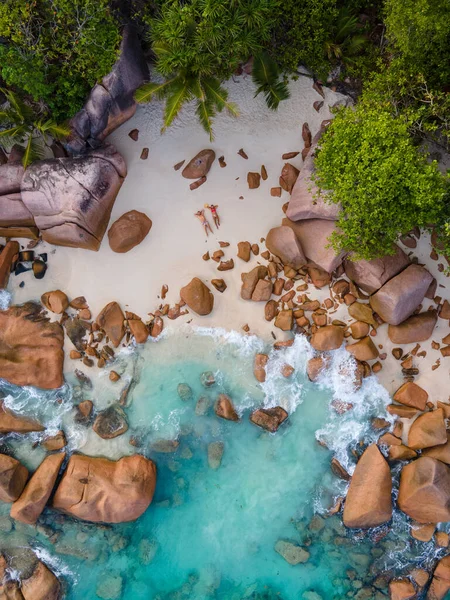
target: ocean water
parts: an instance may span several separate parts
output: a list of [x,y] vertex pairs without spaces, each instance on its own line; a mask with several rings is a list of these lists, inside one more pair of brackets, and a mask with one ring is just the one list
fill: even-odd
[[[304,338],[298,336],[293,347],[279,351],[270,350],[259,338],[216,330],[184,330],[139,348],[123,350],[111,368],[121,373],[120,383],[112,384],[106,374],[84,384],[74,378],[61,390],[44,392],[2,384],[7,404],[25,414],[37,416],[52,429],[65,428],[71,450],[115,458],[138,451],[155,461],[159,473],[153,504],[137,522],[108,526],[79,522],[46,508],[36,528],[12,522],[8,517],[9,505],[0,505],[0,540],[2,549],[13,556],[29,546],[63,578],[67,600],[108,599],[139,600],[224,599],[335,600],[345,598],[383,599],[386,588],[372,586],[378,573],[397,574],[409,566],[430,565],[439,554],[432,545],[412,541],[405,517],[396,511],[392,525],[367,533],[346,531],[339,516],[326,516],[337,497],[345,495],[346,485],[332,474],[328,465],[335,454],[351,473],[362,443],[377,439],[369,424],[371,417],[383,415],[389,396],[373,377],[366,379],[360,391],[354,392],[351,375],[353,365],[346,352],[335,352],[329,369],[318,384],[309,383],[304,368],[313,351]],[[102,440],[91,430],[75,424],[73,404],[90,397],[98,409],[117,401],[122,386],[133,383],[125,408],[130,431],[116,440]],[[273,435],[249,423],[249,413],[257,407],[278,405],[287,409],[290,417]],[[9,435],[4,441],[27,466],[34,469],[44,457],[37,433],[21,439]],[[216,418],[213,405],[218,393],[228,393],[242,418],[237,424]],[[291,566],[274,549],[279,539],[299,545],[310,554],[306,563]],[[258,384],[253,375],[254,353],[265,350],[271,353],[266,383]],[[208,446],[218,442],[224,445],[220,466],[208,464]],[[354,404],[351,410],[340,416],[331,406],[334,399]],[[183,401],[176,392],[179,382],[190,385],[193,398]],[[202,385],[201,375],[213,371],[217,383],[208,389]],[[160,452],[163,442],[178,440],[176,451]],[[296,369],[288,380],[279,371],[286,362]]]

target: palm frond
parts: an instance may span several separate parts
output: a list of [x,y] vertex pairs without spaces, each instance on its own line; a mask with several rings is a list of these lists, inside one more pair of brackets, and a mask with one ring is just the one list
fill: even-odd
[[25,169],[33,162],[44,157],[44,150],[42,144],[39,140],[35,138],[31,135],[29,135],[22,160],[22,163]]
[[172,123],[179,113],[184,103],[192,99],[192,92],[189,87],[187,80],[182,80],[177,86],[172,86],[171,93],[167,96],[164,114],[164,124],[162,129],[163,133]]
[[1,90],[6,97],[7,101],[11,107],[11,112],[15,113],[15,120],[17,121],[24,122],[32,120],[33,116],[33,111],[24,101],[19,98],[19,96],[12,91],[7,89],[1,88]]
[[274,110],[278,108],[280,102],[289,98],[290,94],[287,84],[283,81],[279,81],[279,70],[275,61],[266,53],[262,53],[254,58],[252,76],[254,83],[258,86],[255,95],[255,97],[261,93],[263,93],[267,105],[269,109]]
[[4,140],[8,139],[14,143],[21,142],[24,138],[27,132],[29,131],[27,127],[23,125],[15,125],[9,128],[0,130],[0,137],[4,143],[9,143]]
[[60,140],[70,135],[71,130],[69,126],[65,124],[58,124],[51,119],[44,121],[38,121],[35,125],[37,130],[44,135],[49,135],[56,140]]
[[220,85],[219,79],[211,78],[203,78],[201,84],[207,97],[215,106],[220,113],[224,108],[231,115],[235,117],[239,116],[239,112],[236,104],[228,101],[228,91]]
[[289,90],[285,82],[280,81],[270,85],[266,85],[259,88],[256,93],[255,96],[259,94],[259,93],[263,93],[267,105],[269,109],[273,110],[277,110],[280,102],[289,98],[290,94]]
[[214,106],[211,102],[205,99],[206,100],[199,100],[197,103],[196,113],[200,122],[204,129],[209,135],[211,143],[214,139],[213,126],[213,119],[216,113]]
[[162,98],[168,91],[170,87],[176,80],[176,78],[166,80],[161,83],[149,83],[145,84],[136,90],[135,95],[135,100],[139,103],[145,103],[150,101],[153,97]]

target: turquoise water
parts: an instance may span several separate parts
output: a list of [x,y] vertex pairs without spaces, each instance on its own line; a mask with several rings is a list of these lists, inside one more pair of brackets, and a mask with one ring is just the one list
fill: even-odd
[[[216,331],[174,335],[136,351],[125,351],[112,368],[121,370],[124,382],[133,375],[137,380],[126,409],[130,429],[123,437],[104,442],[73,423],[73,403],[90,396],[98,407],[109,403],[118,393],[104,377],[94,381],[92,389],[75,384],[57,392],[42,393],[7,386],[8,402],[26,414],[34,414],[55,428],[63,424],[72,449],[115,457],[136,451],[128,442],[132,435],[139,443],[137,450],[156,461],[158,477],[154,502],[137,522],[112,526],[102,526],[74,521],[47,508],[37,529],[10,521],[7,504],[1,507],[0,532],[2,547],[16,553],[18,548],[30,545],[65,579],[68,600],[95,598],[146,600],[205,599],[236,600],[245,598],[299,600],[357,598],[362,589],[372,589],[374,599],[385,597],[371,585],[377,573],[386,569],[392,574],[407,565],[428,563],[436,554],[429,544],[410,543],[405,519],[396,514],[391,532],[381,529],[369,535],[349,535],[342,526],[340,516],[326,517],[326,512],[336,497],[345,493],[345,483],[335,479],[328,467],[334,453],[352,470],[352,449],[357,451],[359,440],[370,441],[369,417],[384,414],[383,407],[390,399],[372,377],[357,394],[352,388],[347,355],[336,353],[331,370],[320,386],[309,383],[303,370],[312,349],[299,337],[292,349],[272,353],[267,382],[261,387],[252,376],[253,355],[264,348],[262,340]],[[264,432],[248,421],[249,411],[263,404],[267,406],[283,405],[291,416],[275,435]],[[38,437],[31,435],[26,442],[9,437],[6,441],[27,465],[34,467],[44,457],[40,448],[32,448]],[[306,563],[290,566],[273,548],[279,539],[301,545],[311,555]],[[238,424],[216,418],[212,403],[221,391],[229,394],[242,418]],[[208,444],[221,441],[224,449],[221,465],[216,470],[208,464]],[[353,402],[353,410],[340,416],[329,405],[333,397]],[[178,439],[177,451],[166,453],[154,451],[155,441]],[[178,383],[187,383],[193,390],[192,400],[182,401],[177,394]],[[207,390],[201,383],[201,373],[213,370],[217,383]],[[287,362],[297,369],[288,381],[278,371]],[[209,407],[206,414],[196,414],[196,402],[201,396]],[[329,448],[317,443],[320,438]]]

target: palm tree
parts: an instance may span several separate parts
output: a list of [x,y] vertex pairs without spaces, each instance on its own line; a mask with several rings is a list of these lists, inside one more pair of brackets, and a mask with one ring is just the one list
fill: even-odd
[[272,110],[276,110],[278,108],[280,101],[288,99],[290,95],[286,82],[279,80],[280,74],[278,66],[272,57],[267,52],[262,52],[254,57],[252,72],[252,77],[253,81],[257,87],[255,97],[263,92],[267,106]]
[[13,92],[5,89],[0,89],[6,98],[6,104],[0,108],[0,146],[5,149],[17,143],[25,145],[25,151],[21,162],[26,169],[31,162],[43,157],[44,145],[47,145],[48,138],[60,140],[70,135],[70,128],[63,124],[58,124],[45,114],[40,119],[36,116],[34,110]]
[[337,60],[345,64],[350,64],[353,62],[352,57],[356,56],[367,43],[367,37],[362,33],[358,22],[358,18],[353,11],[343,6],[339,13],[331,38],[324,43],[324,51],[329,60]]
[[213,127],[213,119],[217,113],[225,110],[233,116],[238,116],[238,111],[236,105],[228,100],[228,91],[222,87],[220,82],[217,78],[210,76],[194,75],[182,71],[161,83],[147,83],[136,91],[135,97],[138,103],[146,103],[154,97],[166,100],[164,114],[164,124],[162,128],[162,133],[170,126],[179,113],[184,104],[192,101],[196,102],[196,113],[203,127],[210,137],[211,142],[214,138]]

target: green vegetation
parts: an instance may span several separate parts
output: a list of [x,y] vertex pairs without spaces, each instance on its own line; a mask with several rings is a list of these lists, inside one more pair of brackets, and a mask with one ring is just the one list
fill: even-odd
[[280,74],[278,66],[274,60],[265,52],[261,52],[254,57],[252,72],[252,77],[253,81],[257,87],[255,97],[263,92],[267,106],[272,110],[276,110],[280,102],[288,98],[290,95],[288,88],[285,82],[280,80]]
[[109,9],[107,0],[3,0],[0,4],[0,38],[5,39],[0,45],[0,74],[5,83],[29,95],[37,102],[44,102],[56,120],[63,120],[71,116],[81,108],[90,89],[98,79],[107,74],[116,59],[120,38],[119,28]]
[[408,233],[414,226],[424,227],[438,222],[444,209],[447,186],[435,163],[428,163],[425,156],[415,147],[409,134],[407,119],[393,116],[390,110],[363,100],[354,108],[339,110],[323,136],[320,148],[316,155],[316,180],[321,190],[328,190],[327,201],[341,204],[342,210],[338,223],[340,231],[334,233],[330,241],[337,251],[344,250],[352,252],[354,257],[369,259],[391,253],[393,244],[400,235]]
[[47,144],[48,138],[60,140],[70,134],[70,128],[64,125],[59,125],[43,113],[38,119],[33,108],[21,100],[17,95],[10,91],[2,89],[0,91],[5,94],[7,101],[7,106],[0,109],[0,146],[5,148],[10,147],[14,144],[24,144],[25,150],[22,162],[25,168],[32,162],[37,159],[42,157],[44,149],[44,144]]

